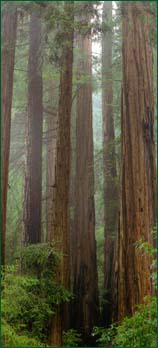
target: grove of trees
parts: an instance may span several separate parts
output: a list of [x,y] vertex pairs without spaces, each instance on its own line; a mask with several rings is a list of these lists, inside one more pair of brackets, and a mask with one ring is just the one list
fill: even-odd
[[2,1],[2,211],[1,251],[2,275],[2,345],[7,347],[58,346],[75,347],[79,346],[156,347],[156,161],[156,120],[155,116],[156,102],[156,1]]

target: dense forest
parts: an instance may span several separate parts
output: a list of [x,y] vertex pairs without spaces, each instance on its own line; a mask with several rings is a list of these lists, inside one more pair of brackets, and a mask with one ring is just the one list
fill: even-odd
[[2,347],[47,347],[52,346],[83,347],[153,347],[157,347],[156,296],[156,113],[156,1],[2,1],[2,169],[2,225],[1,242],[2,284]]

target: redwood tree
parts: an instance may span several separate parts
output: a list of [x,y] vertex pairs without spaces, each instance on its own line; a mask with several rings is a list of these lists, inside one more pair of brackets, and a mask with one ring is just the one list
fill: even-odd
[[[69,256],[70,249],[69,224],[69,215],[68,211],[69,191],[70,161],[70,154],[71,142],[70,135],[71,115],[72,93],[72,76],[73,54],[73,46],[74,18],[73,9],[74,3],[72,2],[66,1],[64,5],[64,16],[62,38],[61,72],[60,81],[59,103],[58,116],[58,132],[56,158],[55,179],[55,200],[52,229],[52,237],[56,244],[57,250],[62,253],[60,263],[57,272],[57,279],[67,290],[69,287],[69,275],[70,271]],[[50,344],[54,346],[61,346],[62,340],[62,329],[67,327],[67,310],[65,305],[57,305],[56,314],[52,321]]]
[[[76,136],[76,171],[75,194],[75,216],[73,244],[74,263],[74,288],[73,286],[74,300],[73,309],[74,315],[73,324],[76,329],[80,330],[85,334],[89,334],[93,326],[97,324],[99,311],[98,290],[98,283],[96,259],[95,223],[94,192],[94,179],[93,156],[93,139],[92,116],[92,83],[91,79],[92,73],[92,61],[91,63],[92,49],[91,38],[90,34],[84,35],[78,34],[77,43],[83,58],[80,59],[78,68],[79,80],[81,79],[81,83],[77,93]],[[84,15],[83,18],[83,24],[88,25],[89,17]],[[84,75],[85,82],[82,80]]]
[[153,243],[151,231],[155,224],[155,155],[154,132],[154,107],[153,64],[153,50],[151,38],[152,15],[149,2],[130,2],[123,2],[123,26],[122,30],[123,40],[123,84],[122,107],[122,142],[121,165],[121,188],[120,211],[120,223],[118,241],[118,319],[122,319],[126,315],[130,315],[134,313],[135,305],[143,302],[144,296],[152,294],[153,290],[150,265],[151,261],[150,256],[136,248],[136,243],[141,239],[148,242]]
[[[57,136],[58,124],[57,107],[53,99],[53,106],[52,103],[52,89],[54,89],[54,82],[53,84],[52,81],[49,84],[49,108],[46,109],[46,123],[47,127],[46,136],[46,239],[47,241],[51,241],[53,237],[53,229],[52,227],[53,223],[53,219],[55,199],[55,190],[56,186],[55,181],[56,156],[57,144]],[[57,98],[54,94],[55,100],[57,99]]]
[[9,161],[10,139],[11,117],[12,98],[13,88],[13,79],[15,56],[16,35],[17,29],[17,10],[15,6],[6,6],[6,3],[2,11],[2,264],[5,265],[5,252],[6,230],[6,218],[7,198],[8,176]]
[[24,244],[37,243],[41,241],[41,208],[42,174],[42,116],[43,112],[42,107],[42,68],[41,45],[41,23],[39,9],[34,9],[30,16],[29,41],[29,51],[28,74],[28,105],[26,125],[26,163],[25,174],[24,197]]
[[112,26],[111,28],[112,20],[112,1],[104,1],[103,8],[103,29],[109,22],[109,27],[107,31],[103,30],[102,39],[102,106],[103,128],[103,148],[104,182],[104,215],[105,227],[104,262],[104,293],[103,318],[105,323],[109,324],[112,318],[113,304],[113,298],[112,294],[113,290],[114,268],[114,249],[116,238],[118,222],[118,199],[117,176],[116,166],[115,145],[114,120],[113,115],[113,104],[112,61]]

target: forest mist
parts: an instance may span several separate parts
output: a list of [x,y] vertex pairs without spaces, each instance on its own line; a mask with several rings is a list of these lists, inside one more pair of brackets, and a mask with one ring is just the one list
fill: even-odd
[[152,1],[2,1],[2,211],[1,256],[2,270],[2,343],[4,347],[55,346],[75,347],[79,346],[156,347],[156,165],[156,110],[157,106],[156,25],[156,2]]

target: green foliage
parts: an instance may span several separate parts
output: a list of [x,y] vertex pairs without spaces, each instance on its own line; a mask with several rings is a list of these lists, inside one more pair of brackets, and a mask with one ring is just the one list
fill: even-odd
[[117,333],[117,334],[114,341],[116,345],[116,346],[127,347],[156,347],[156,330],[157,326],[156,319],[156,299],[152,298],[149,303],[148,303],[144,305],[139,305],[137,310],[134,316],[130,318],[125,318],[120,326],[118,326]]
[[28,275],[35,276],[39,279],[40,283],[40,294],[45,298],[47,298],[50,304],[59,304],[62,302],[67,302],[70,300],[71,296],[70,292],[65,289],[63,285],[56,282],[56,270],[60,259],[60,255],[56,252],[54,247],[52,244],[44,243],[39,244],[31,245],[25,248],[22,255],[22,266],[23,272]]
[[40,341],[30,337],[18,334],[17,333],[11,325],[7,324],[5,320],[2,320],[2,338],[3,344],[4,346],[13,347],[31,347],[36,346],[40,347],[43,346]]
[[109,329],[107,329],[100,327],[94,327],[92,334],[92,336],[96,336],[100,338],[97,339],[97,341],[99,345],[100,346],[107,345],[111,344],[116,334],[116,329],[117,325],[116,324],[112,324]]
[[[53,275],[55,271],[59,261],[59,255],[55,250],[55,249],[52,244],[42,243],[38,243],[40,244],[34,244],[30,245],[25,248],[24,249],[22,253],[22,268],[24,272],[34,275],[38,275],[40,277],[44,276]],[[49,274],[44,274],[45,272],[49,272]]]
[[142,239],[140,239],[140,240],[136,242],[136,248],[142,252],[142,253],[151,255],[155,254],[155,251],[151,244],[147,241],[145,241]]
[[7,324],[12,326],[16,332],[26,336],[28,335],[43,342],[47,342],[47,340],[50,328],[50,320],[55,311],[57,303],[58,304],[69,301],[70,297],[70,293],[65,289],[63,285],[56,282],[55,279],[55,274],[59,261],[59,257],[54,250],[53,246],[45,244],[39,245],[32,245],[25,248],[22,257],[22,266],[23,274],[19,274],[17,267],[9,266],[5,268],[4,289],[2,295],[2,314]]
[[[151,273],[151,277],[153,282],[156,287],[157,285],[157,273],[156,266],[157,262],[156,257],[156,251],[153,247],[148,241],[144,241],[144,239],[141,239],[137,241],[135,245],[136,245],[136,249],[138,249],[142,254],[142,256],[146,254],[151,256],[152,258],[151,267],[150,265]],[[152,236],[153,235],[155,239],[156,237],[156,228],[154,228],[151,232]]]
[[81,341],[81,334],[79,334],[76,330],[72,329],[69,330],[65,332],[63,332],[63,346],[66,347],[75,347],[79,346],[79,344]]
[[103,21],[102,24],[102,31],[103,33],[112,32],[112,31],[114,24],[112,19],[107,19]]
[[41,296],[40,291],[40,283],[38,279],[24,276],[16,274],[15,271],[8,272],[6,271],[4,287],[2,299],[2,314],[8,324],[12,326],[17,333],[19,332],[23,335],[27,335],[29,333],[31,337],[35,337],[37,339],[45,339],[47,336],[49,319],[53,312],[51,305],[48,299]]
[[118,347],[156,347],[156,330],[157,326],[156,319],[156,298],[146,298],[144,304],[137,306],[137,309],[133,317],[125,317],[120,325],[112,324],[109,329],[95,327],[93,331],[93,335],[98,336],[97,342],[102,346],[110,345]]

